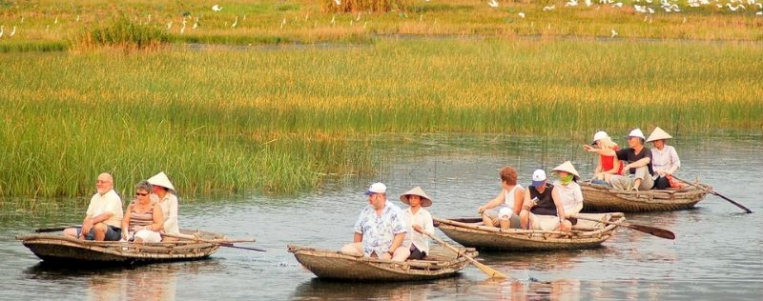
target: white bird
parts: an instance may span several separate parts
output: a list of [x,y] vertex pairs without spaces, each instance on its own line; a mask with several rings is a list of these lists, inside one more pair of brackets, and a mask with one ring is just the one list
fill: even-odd
[[286,18],[284,18],[281,23],[280,28],[282,29],[286,24]]
[[524,18],[525,18],[525,14],[523,12],[519,12],[518,15],[519,17]]
[[218,12],[222,10],[223,8],[220,6],[216,4],[212,6],[212,10],[216,12]]
[[763,9],[763,3],[755,3],[754,5],[758,6],[760,8],[758,9]]
[[336,22],[335,17],[337,16],[335,15],[334,15],[331,20],[330,23],[333,25],[331,26],[335,26]]
[[493,8],[497,8],[499,5],[499,3],[495,0],[490,0],[490,3],[489,1],[488,5]]
[[592,5],[592,1],[590,0],[585,0],[585,3],[587,7],[590,7]]
[[613,29],[611,31],[611,38],[613,38],[617,36],[618,34],[618,32]]
[[173,22],[171,21],[167,23],[167,29],[170,30],[171,30],[171,29]]
[[8,37],[9,37],[9,38],[14,36],[16,32],[16,26],[13,26],[13,28],[11,32]]
[[763,16],[763,11],[760,11],[756,13],[756,16]]
[[647,9],[650,14],[654,14],[655,12],[656,11],[652,8],[651,7],[647,7]]
[[335,4],[337,5],[341,5],[341,1],[339,0],[334,0]]
[[76,22],[79,22],[80,20],[80,15],[77,15],[76,20]]
[[578,6],[578,1],[576,0],[570,0],[569,2],[565,3],[565,7],[571,7]]
[[623,4],[622,2],[617,2],[619,3],[616,3],[612,5],[613,7],[622,8]]
[[199,26],[199,22],[198,24],[199,20],[197,16],[195,20],[195,21],[192,27],[193,29],[197,29]]
[[0,26],[0,37],[1,39],[4,33],[4,26]]
[[550,6],[545,6],[543,9],[543,11],[550,11],[555,9],[555,5],[548,5]]
[[151,21],[151,15],[150,13],[147,17],[147,22],[150,23]]
[[185,17],[182,22],[182,26],[180,30],[180,33],[181,35],[185,33],[184,32],[186,27],[186,22],[187,24]]
[[237,26],[238,22],[238,17],[237,15],[233,23],[232,24],[231,28],[235,28]]
[[20,22],[21,23],[23,24],[24,22],[24,18],[22,15]]
[[58,17],[56,17],[54,21],[54,24],[57,24],[58,22]]

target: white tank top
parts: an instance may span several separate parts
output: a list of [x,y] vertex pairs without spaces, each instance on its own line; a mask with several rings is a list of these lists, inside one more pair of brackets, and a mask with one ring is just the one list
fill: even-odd
[[522,189],[524,188],[519,184],[516,184],[512,190],[508,191],[504,190],[505,193],[504,202],[513,212],[514,209],[513,207],[515,203],[515,192],[517,188]]

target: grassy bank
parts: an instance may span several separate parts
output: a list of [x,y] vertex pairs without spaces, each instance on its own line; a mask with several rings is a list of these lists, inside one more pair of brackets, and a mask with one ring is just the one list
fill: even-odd
[[[85,1],[38,0],[34,1],[0,1],[0,25],[5,25],[5,36],[0,41],[0,52],[17,51],[37,51],[40,45],[56,45],[41,48],[47,50],[69,47],[83,34],[105,22],[124,17],[142,26],[148,26],[168,33],[170,41],[178,43],[258,44],[336,42],[347,43],[371,43],[377,35],[403,34],[418,35],[481,35],[503,37],[530,36],[553,37],[564,36],[587,37],[611,37],[613,29],[618,33],[617,38],[684,39],[734,41],[763,41],[763,17],[756,16],[757,6],[733,12],[724,7],[718,8],[715,2],[697,8],[688,6],[683,2],[674,2],[682,8],[681,13],[667,13],[657,5],[625,0],[622,7],[596,3],[589,7],[580,2],[578,7],[565,7],[566,1],[500,1],[500,8],[490,8],[486,1],[466,0],[406,1],[409,5],[386,12],[354,11],[346,13],[334,13],[322,6],[329,0],[274,0],[256,1],[234,0],[219,3],[224,8],[218,12],[212,11],[212,2],[203,0],[160,2],[146,0],[110,1],[103,0]],[[637,13],[633,4],[648,6],[655,10],[654,14]],[[8,38],[13,27],[17,28],[15,36]],[[554,5],[555,10],[543,11],[549,5]],[[33,46],[22,47],[19,43]]]
[[134,183],[164,169],[184,194],[206,194],[254,191],[288,194],[317,187],[327,174],[369,174],[373,171],[371,152],[363,142],[366,134],[385,133],[457,132],[589,136],[596,128],[618,132],[637,125],[649,129],[657,125],[675,134],[698,132],[720,128],[760,130],[763,126],[763,91],[758,88],[763,79],[763,47],[753,44],[717,44],[669,42],[651,43],[571,41],[511,41],[499,40],[427,40],[382,42],[375,46],[326,48],[303,47],[253,51],[211,50],[198,52],[166,50],[131,54],[107,50],[74,54],[3,53],[0,62],[0,119],[0,196],[75,196],[91,193],[96,173],[106,170],[116,173],[118,186],[129,191]]

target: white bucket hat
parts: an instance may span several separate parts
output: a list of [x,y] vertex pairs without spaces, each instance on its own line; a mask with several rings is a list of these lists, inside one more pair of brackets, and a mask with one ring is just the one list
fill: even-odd
[[593,140],[592,145],[595,145],[597,141],[607,138],[611,139],[608,134],[604,131],[599,131],[595,133]]
[[639,128],[636,128],[632,130],[627,137],[627,138],[636,137],[643,139],[646,139],[643,133]]
[[148,179],[148,181],[151,185],[163,187],[173,191],[176,191],[174,187],[166,175],[163,171],[156,175],[155,175]]
[[382,183],[378,182],[371,185],[367,191],[364,194],[369,196],[373,194],[385,194],[387,189],[386,185]]
[[581,178],[580,177],[578,173],[570,161],[566,161],[552,170],[556,172],[563,171],[571,174],[577,179]]
[[651,142],[655,141],[660,140],[672,139],[673,137],[659,127],[656,127],[650,135],[646,142]]
[[404,204],[410,205],[410,201],[408,200],[408,196],[412,195],[416,195],[420,197],[421,199],[421,207],[428,207],[432,205],[432,201],[430,197],[419,187],[418,186],[401,195],[400,198],[401,202],[406,203]]

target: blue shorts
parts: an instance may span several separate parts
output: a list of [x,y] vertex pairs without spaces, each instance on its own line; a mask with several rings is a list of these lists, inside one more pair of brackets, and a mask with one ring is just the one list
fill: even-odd
[[[118,241],[122,238],[121,235],[121,229],[116,227],[110,226],[108,226],[107,229],[105,237],[105,241]],[[95,231],[94,226],[85,237],[86,240],[94,240],[95,238]],[[77,229],[77,237],[79,237],[83,228],[79,227]]]

